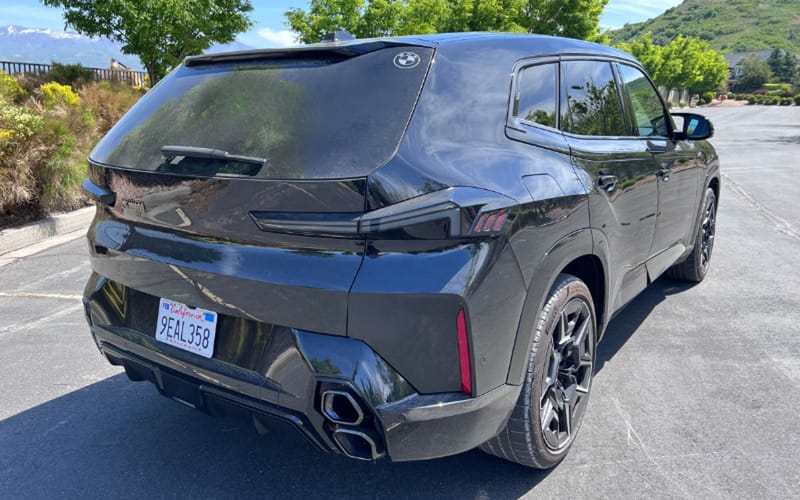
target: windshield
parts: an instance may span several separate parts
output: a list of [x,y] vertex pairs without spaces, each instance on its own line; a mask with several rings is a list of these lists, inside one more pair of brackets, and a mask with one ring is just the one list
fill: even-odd
[[416,102],[433,52],[429,47],[388,47],[353,57],[310,58],[297,51],[297,57],[181,67],[174,71],[134,106],[106,136],[89,156],[93,162],[117,167],[197,176],[240,175],[259,178],[301,179],[363,177],[390,159],[399,144]]

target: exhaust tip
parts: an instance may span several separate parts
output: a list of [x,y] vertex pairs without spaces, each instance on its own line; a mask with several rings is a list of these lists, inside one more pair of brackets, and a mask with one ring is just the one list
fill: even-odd
[[356,426],[362,423],[364,419],[364,413],[355,399],[350,393],[340,390],[328,390],[322,393],[322,412],[327,419],[334,423],[342,425]]
[[351,458],[366,461],[374,461],[385,455],[379,451],[375,442],[367,433],[361,431],[350,429],[339,429],[333,432],[333,436],[336,442],[345,455]]

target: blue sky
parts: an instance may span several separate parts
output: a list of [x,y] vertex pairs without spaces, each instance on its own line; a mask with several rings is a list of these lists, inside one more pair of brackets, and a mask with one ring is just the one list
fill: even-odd
[[[307,8],[308,0],[252,0],[254,10],[251,17],[257,23],[252,30],[239,36],[239,40],[244,43],[256,47],[280,46],[290,44],[293,39],[292,34],[286,29],[283,13],[291,7]],[[64,25],[60,9],[44,7],[39,0],[2,0],[0,7],[0,25],[12,24],[33,28],[46,28],[63,31]],[[610,0],[601,19],[601,27],[616,28],[631,22],[638,22],[658,15],[668,8],[681,3],[681,0]]]

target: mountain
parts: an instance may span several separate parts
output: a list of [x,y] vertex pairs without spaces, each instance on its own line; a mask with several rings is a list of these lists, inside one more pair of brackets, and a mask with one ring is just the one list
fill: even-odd
[[[108,68],[112,58],[135,70],[144,70],[138,57],[121,53],[121,44],[102,37],[90,37],[73,32],[61,32],[48,29],[30,28],[9,25],[0,27],[0,60],[9,61],[48,64],[53,61],[65,64],[81,64],[85,67]],[[207,52],[211,53],[227,51],[251,49],[250,46],[237,42],[227,44],[218,44],[211,47]]]
[[656,44],[666,44],[679,34],[701,38],[707,40],[711,48],[724,52],[737,52],[763,50],[781,48],[796,54],[800,53],[800,0],[685,0],[684,2],[668,10],[659,16],[640,23],[628,24],[610,34],[613,43],[630,40],[650,31]]

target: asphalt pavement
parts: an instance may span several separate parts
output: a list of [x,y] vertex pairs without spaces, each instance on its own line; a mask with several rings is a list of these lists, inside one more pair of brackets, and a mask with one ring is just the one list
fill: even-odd
[[691,287],[661,278],[614,319],[598,352],[598,369],[584,425],[567,459],[551,472],[530,470],[474,451],[450,458],[414,463],[361,463],[317,451],[295,434],[270,434],[259,438],[249,425],[233,420],[209,417],[159,396],[151,384],[131,382],[98,354],[87,330],[79,298],[89,271],[85,239],[78,238],[31,255],[18,255],[0,264],[0,498],[395,498],[507,498],[528,497],[607,498],[797,498],[800,493],[800,238],[800,106],[699,109],[714,121],[724,176],[712,268],[704,283]]

